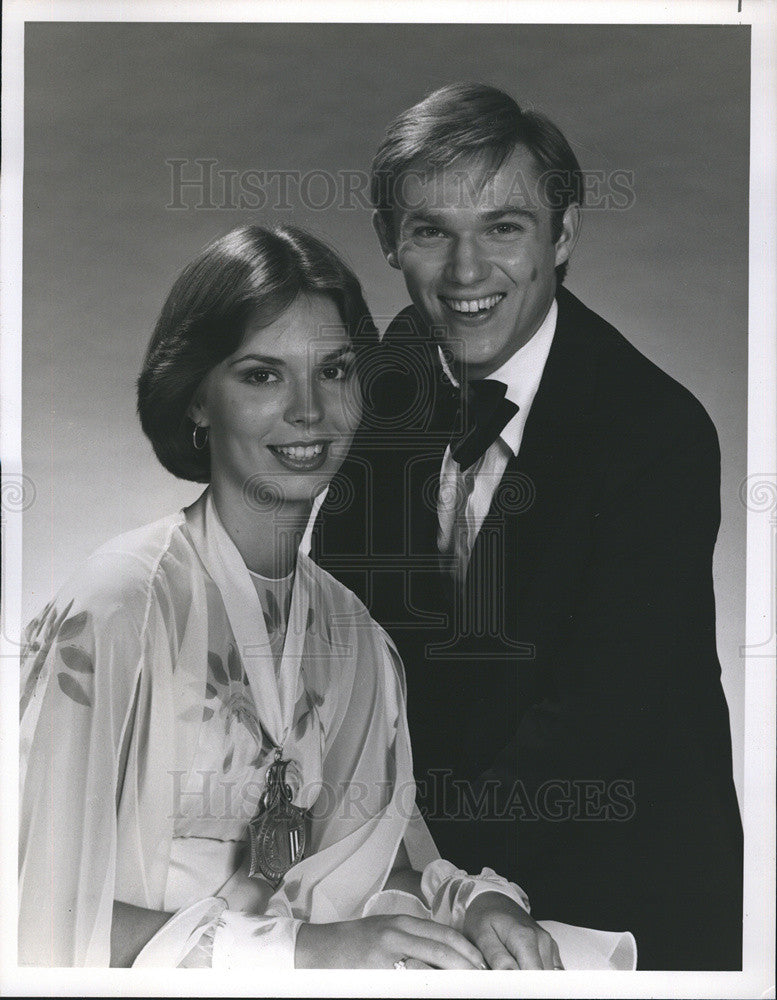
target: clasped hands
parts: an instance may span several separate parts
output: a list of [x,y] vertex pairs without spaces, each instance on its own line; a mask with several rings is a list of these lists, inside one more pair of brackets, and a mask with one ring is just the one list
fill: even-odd
[[530,914],[511,899],[497,892],[485,892],[476,896],[467,907],[462,933],[480,952],[488,969],[559,970],[563,968],[556,942],[550,934],[537,924]]
[[555,941],[521,906],[501,893],[488,891],[478,894],[467,907],[462,932],[431,920],[409,916],[377,916],[330,924],[303,924],[298,930],[296,968],[392,968],[397,960],[404,959],[406,969],[521,969],[550,970],[563,968]]

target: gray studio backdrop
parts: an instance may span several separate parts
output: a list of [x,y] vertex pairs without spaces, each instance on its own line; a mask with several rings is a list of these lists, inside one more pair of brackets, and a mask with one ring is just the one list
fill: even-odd
[[[598,26],[40,23],[27,25],[25,53],[23,460],[37,494],[24,519],[24,613],[30,618],[79,562],[103,540],[168,513],[197,496],[200,487],[176,481],[157,464],[134,416],[134,382],[157,311],[179,268],[205,243],[241,223],[293,221],[327,237],[353,263],[380,326],[407,302],[400,276],[384,264],[372,232],[361,181],[385,124],[399,111],[446,81],[469,79],[494,84],[551,116],[564,129],[585,169],[597,172],[625,171],[633,177],[633,197],[592,198],[567,285],[620,329],[640,350],[692,390],[709,410],[721,439],[723,521],[716,556],[719,647],[733,727],[736,778],[741,799],[744,689],[745,513],[737,491],[746,474],[749,28],[714,26]],[[182,188],[178,182],[208,177],[213,183]],[[283,172],[286,190],[269,178],[268,171]]]

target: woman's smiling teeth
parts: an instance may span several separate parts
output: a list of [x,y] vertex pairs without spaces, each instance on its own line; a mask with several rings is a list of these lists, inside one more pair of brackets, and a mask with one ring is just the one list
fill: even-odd
[[506,296],[503,292],[498,294],[476,299],[457,299],[440,296],[441,300],[452,310],[459,313],[471,314],[490,310],[500,301]]
[[299,461],[312,459],[322,454],[324,447],[324,443],[319,442],[308,445],[290,445],[286,446],[276,445],[269,446],[272,451],[285,457]]
[[315,471],[322,468],[326,463],[329,457],[329,447],[332,441],[327,439],[323,439],[314,442],[306,443],[299,442],[286,445],[268,445],[268,449],[272,452],[279,463],[291,471],[304,472]]

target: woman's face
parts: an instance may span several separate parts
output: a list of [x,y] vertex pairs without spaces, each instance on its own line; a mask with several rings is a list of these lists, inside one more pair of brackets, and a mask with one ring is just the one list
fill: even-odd
[[238,349],[209,372],[198,390],[189,413],[197,424],[208,427],[212,484],[248,500],[268,504],[310,502],[339,468],[346,455],[361,416],[360,390],[354,366],[355,355],[337,306],[324,294],[301,295],[274,322],[261,328],[250,322]]

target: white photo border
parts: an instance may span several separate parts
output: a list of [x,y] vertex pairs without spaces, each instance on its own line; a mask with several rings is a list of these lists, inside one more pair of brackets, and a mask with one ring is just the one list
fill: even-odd
[[18,800],[18,643],[21,608],[21,496],[25,486],[21,461],[22,192],[24,153],[23,118],[24,24],[33,21],[361,22],[617,24],[750,24],[752,29],[751,76],[748,452],[748,475],[742,499],[747,505],[747,643],[746,647],[744,825],[746,838],[743,972],[719,973],[520,973],[520,995],[528,997],[672,997],[774,997],[775,845],[775,630],[774,584],[777,573],[777,362],[774,351],[777,326],[777,172],[775,168],[777,8],[773,0],[701,0],[690,2],[568,0],[516,2],[429,0],[422,6],[408,0],[312,3],[290,0],[279,17],[279,4],[249,0],[190,0],[186,2],[71,0],[8,0],[3,9],[2,82],[3,103],[0,260],[1,332],[0,454],[3,462],[2,511],[2,615],[0,691],[2,766],[0,772],[2,887],[0,915],[0,991],[6,995],[251,996],[476,996],[516,995],[515,972],[463,977],[453,973],[327,972],[263,973],[259,983],[251,973],[214,974],[208,971],[25,969],[16,966],[16,893]]

